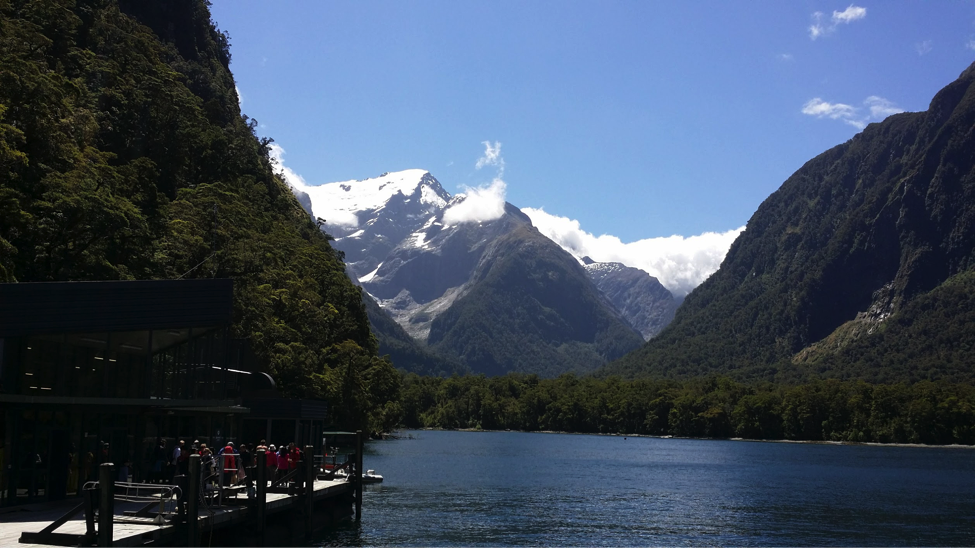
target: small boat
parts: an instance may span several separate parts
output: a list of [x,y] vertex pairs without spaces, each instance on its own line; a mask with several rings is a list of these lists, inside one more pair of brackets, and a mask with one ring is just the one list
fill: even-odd
[[375,470],[369,469],[366,473],[362,475],[362,479],[363,483],[380,483],[384,480],[383,476],[375,473]]
[[[369,469],[362,476],[362,483],[379,483],[383,482],[383,476],[375,473],[375,470]],[[335,471],[335,478],[338,480],[344,479],[349,480],[352,478],[345,469],[340,469]]]

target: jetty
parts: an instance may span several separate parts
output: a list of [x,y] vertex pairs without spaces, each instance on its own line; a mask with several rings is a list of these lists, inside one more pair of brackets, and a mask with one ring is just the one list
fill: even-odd
[[86,485],[79,505],[64,500],[57,504],[38,505],[36,509],[0,514],[0,546],[209,546],[216,537],[220,544],[231,543],[258,546],[305,541],[317,531],[344,520],[361,518],[361,431],[358,436],[358,451],[348,464],[351,472],[347,480],[326,479],[312,457],[312,447],[308,446],[301,466],[274,482],[265,477],[266,453],[260,449],[256,455],[256,476],[250,496],[243,487],[210,486],[202,476],[200,456],[190,456],[188,476],[182,478],[181,485],[137,484],[113,481],[116,467],[108,462],[99,467],[99,481]]

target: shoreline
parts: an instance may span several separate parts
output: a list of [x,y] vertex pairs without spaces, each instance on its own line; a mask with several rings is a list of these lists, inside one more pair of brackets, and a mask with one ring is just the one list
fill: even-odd
[[[461,429],[451,429],[428,427],[422,427],[412,430],[417,431],[446,431],[480,433],[502,433],[506,432],[552,434],[573,435],[605,436],[609,437],[694,440],[707,441],[721,441],[800,444],[848,446],[889,447],[920,448],[963,449],[975,449],[975,445],[967,445],[953,444],[947,445],[900,443],[861,442],[844,441],[768,439],[734,438],[702,438],[665,435],[602,433],[571,432],[565,431],[535,431],[476,429],[471,428]],[[395,438],[395,434],[391,433],[391,437]]]

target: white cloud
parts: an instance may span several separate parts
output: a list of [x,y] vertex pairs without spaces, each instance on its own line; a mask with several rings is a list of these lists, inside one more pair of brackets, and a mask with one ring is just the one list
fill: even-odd
[[[296,195],[300,193],[308,194],[309,186],[303,177],[285,165],[283,157],[286,151],[276,143],[272,143],[269,147],[269,156],[274,166],[274,170],[291,188]],[[353,227],[358,226],[358,217],[353,213],[329,209],[327,203],[318,203],[312,202],[314,216],[326,219],[329,224]]]
[[834,24],[838,24],[842,23],[847,24],[857,20],[865,18],[867,14],[866,8],[855,6],[851,4],[851,5],[841,12],[835,10],[832,15],[832,20]]
[[814,40],[823,35],[827,32],[827,28],[822,25],[821,22],[824,13],[816,11],[812,14],[813,24],[809,28],[810,38]]
[[802,109],[802,113],[819,117],[828,117],[832,119],[842,119],[851,117],[856,113],[856,108],[850,105],[839,103],[831,104],[817,97],[807,102]]
[[269,156],[276,167],[275,172],[281,176],[290,186],[299,190],[304,191],[308,186],[305,180],[298,174],[291,169],[285,166],[283,157],[286,152],[281,146],[276,143],[272,143],[269,147]]
[[238,103],[241,104],[245,101],[242,94],[239,89],[235,83],[235,92],[237,93],[238,99]]
[[783,53],[776,55],[776,58],[781,61],[786,62],[790,62],[794,61],[794,57],[792,54],[786,53]]
[[709,232],[695,236],[686,237],[678,235],[640,240],[635,242],[625,243],[615,236],[607,235],[596,236],[581,229],[579,221],[550,214],[539,208],[522,208],[542,234],[547,236],[577,258],[588,256],[597,262],[620,262],[626,265],[644,270],[657,278],[669,290],[677,296],[686,295],[718,269],[731,244],[744,229],[743,227],[722,233]]
[[868,123],[880,121],[888,116],[902,112],[904,110],[897,107],[891,102],[879,96],[870,96],[862,102],[870,113],[862,114],[860,108],[842,103],[829,103],[817,97],[812,99],[805,104],[801,110],[801,113],[819,118],[826,118],[842,121],[859,129],[864,129]]
[[445,225],[455,225],[468,222],[487,222],[501,217],[504,213],[506,186],[505,182],[499,178],[495,178],[489,185],[476,188],[467,188],[464,193],[455,196],[444,212],[443,219]]
[[863,103],[868,106],[870,111],[870,118],[877,120],[881,120],[891,115],[903,112],[903,110],[895,106],[889,101],[881,97],[875,96],[870,96]]
[[455,225],[468,222],[487,222],[501,217],[504,213],[506,190],[506,184],[502,178],[505,164],[501,151],[501,143],[496,140],[493,144],[489,141],[482,141],[486,152],[476,161],[475,168],[480,169],[486,166],[496,166],[497,174],[489,185],[475,188],[466,187],[462,193],[455,196],[444,212],[443,219],[445,225]]
[[932,51],[933,47],[932,48],[933,42],[930,40],[926,40],[915,44],[915,48],[919,56],[922,56]]
[[503,174],[504,166],[504,161],[501,155],[501,143],[497,141],[494,142],[493,147],[490,141],[483,141],[482,144],[485,145],[485,151],[483,156],[476,161],[475,168],[478,169],[490,165],[499,167],[499,177]]
[[833,11],[828,23],[823,23],[824,14],[818,11],[813,13],[811,17],[813,21],[809,28],[809,35],[812,40],[835,32],[840,24],[848,24],[866,17],[867,13],[867,8],[851,5],[842,11]]
[[966,44],[966,48],[970,50],[975,50],[975,39],[970,39]]

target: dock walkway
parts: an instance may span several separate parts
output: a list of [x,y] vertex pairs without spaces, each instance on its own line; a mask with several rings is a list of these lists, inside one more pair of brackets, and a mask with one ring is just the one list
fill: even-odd
[[[14,546],[47,548],[51,545],[31,544],[18,544],[23,532],[37,533],[79,504],[81,498],[68,500],[24,507],[18,511],[6,511],[0,514],[0,546]],[[177,526],[168,523],[156,524],[149,518],[138,518],[124,514],[138,509],[145,504],[117,502],[114,509],[114,521],[112,532],[114,546],[142,546],[148,544],[171,544],[177,533]],[[248,505],[246,497],[224,500],[223,506],[199,507],[199,530],[201,534],[207,534],[215,530],[246,522],[254,509]],[[354,484],[344,481],[315,480],[313,501],[317,501],[352,492]],[[303,497],[280,493],[267,493],[265,514],[269,516],[297,506]],[[86,525],[84,514],[75,517],[57,528],[57,533],[76,535],[85,535]]]

